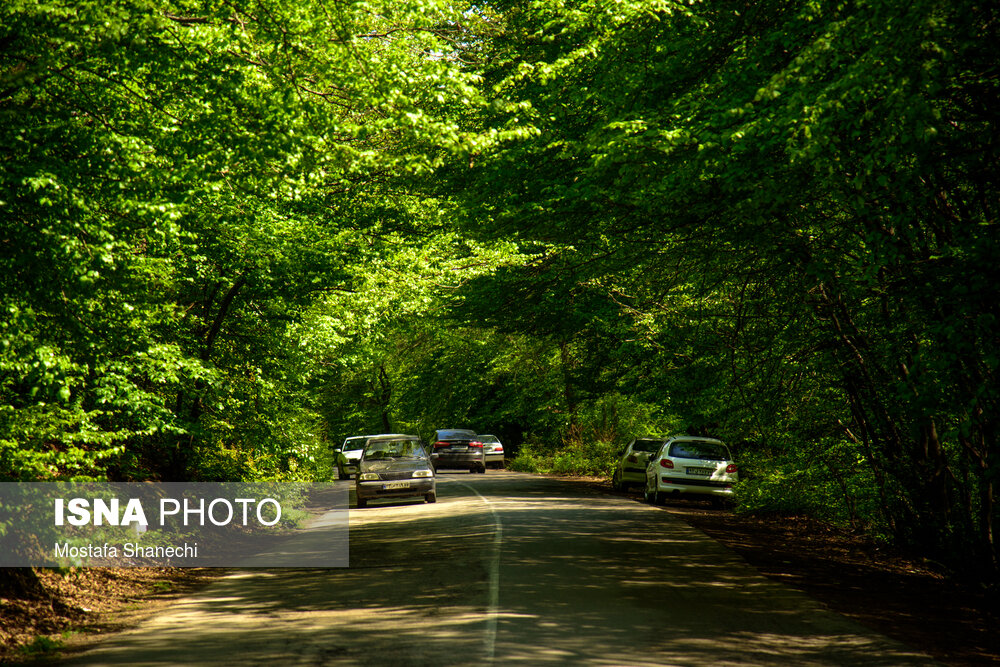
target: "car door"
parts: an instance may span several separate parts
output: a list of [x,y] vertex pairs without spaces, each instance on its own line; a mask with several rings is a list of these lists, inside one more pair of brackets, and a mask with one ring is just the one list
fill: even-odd
[[670,443],[663,444],[654,451],[647,454],[647,459],[645,468],[646,488],[655,490],[657,488],[659,471],[659,462],[661,458],[665,457]]
[[651,456],[655,453],[662,441],[657,439],[647,438],[636,438],[630,443],[629,448],[624,457],[624,465],[627,470],[635,473],[641,476],[646,468]]

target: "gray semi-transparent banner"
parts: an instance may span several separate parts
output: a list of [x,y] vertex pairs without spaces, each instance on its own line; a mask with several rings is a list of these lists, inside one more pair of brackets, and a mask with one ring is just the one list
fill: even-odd
[[347,567],[349,558],[348,509],[349,482],[321,483],[131,483],[19,482],[0,484],[0,567],[134,567],[157,566],[205,567]]

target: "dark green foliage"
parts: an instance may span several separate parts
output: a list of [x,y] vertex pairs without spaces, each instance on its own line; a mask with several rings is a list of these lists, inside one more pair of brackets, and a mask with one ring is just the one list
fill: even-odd
[[[504,234],[543,250],[536,274],[529,263],[515,270],[529,330],[556,334],[589,354],[588,367],[626,357],[632,363],[617,373],[619,391],[662,403],[693,428],[768,445],[768,457],[744,448],[760,475],[747,483],[746,504],[759,509],[820,512],[833,519],[862,522],[945,560],[995,566],[993,487],[997,462],[997,285],[991,278],[996,261],[997,142],[996,9],[982,4],[882,1],[860,5],[763,3],[670,4],[650,2],[505,5],[506,28],[484,78],[504,101],[483,113],[482,123],[510,136],[456,177],[468,199],[468,231],[480,235]],[[604,387],[577,374],[580,392]],[[613,307],[596,315],[590,304],[602,299]],[[501,289],[512,283],[506,275],[491,279]],[[600,334],[585,324],[592,317],[601,321]]]

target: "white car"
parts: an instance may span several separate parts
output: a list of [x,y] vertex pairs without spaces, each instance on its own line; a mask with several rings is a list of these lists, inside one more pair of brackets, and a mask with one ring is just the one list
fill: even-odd
[[334,456],[338,472],[338,477],[342,480],[349,479],[352,474],[356,474],[358,469],[358,463],[361,457],[364,446],[368,439],[374,436],[367,435],[363,436],[353,436],[347,437],[342,445],[334,448]]
[[733,461],[730,449],[719,439],[695,436],[676,436],[668,439],[649,460],[645,472],[644,499],[651,504],[660,504],[666,495],[678,495],[708,497],[718,504],[733,495],[733,486],[738,480],[738,465]]
[[647,463],[651,455],[657,452],[667,439],[663,437],[640,437],[632,440],[621,455],[612,477],[612,486],[617,491],[627,490],[629,485],[644,486]]
[[485,455],[486,465],[497,464],[499,468],[504,466],[504,449],[500,440],[495,435],[481,434],[477,436],[483,444]]

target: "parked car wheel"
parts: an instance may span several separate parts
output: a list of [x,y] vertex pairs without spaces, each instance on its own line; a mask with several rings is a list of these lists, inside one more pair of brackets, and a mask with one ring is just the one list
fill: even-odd
[[362,498],[358,498],[357,501],[357,505],[356,503],[357,508],[366,508],[367,506],[367,500]]
[[621,479],[621,474],[620,470],[616,470],[613,476],[612,481],[612,486],[613,490],[618,491],[623,491],[625,487],[624,486]]
[[428,503],[435,503],[436,501],[436,493],[428,493],[425,497],[425,501]]
[[664,504],[665,500],[665,496],[657,489],[646,486],[644,489],[644,501],[651,505],[656,506]]

